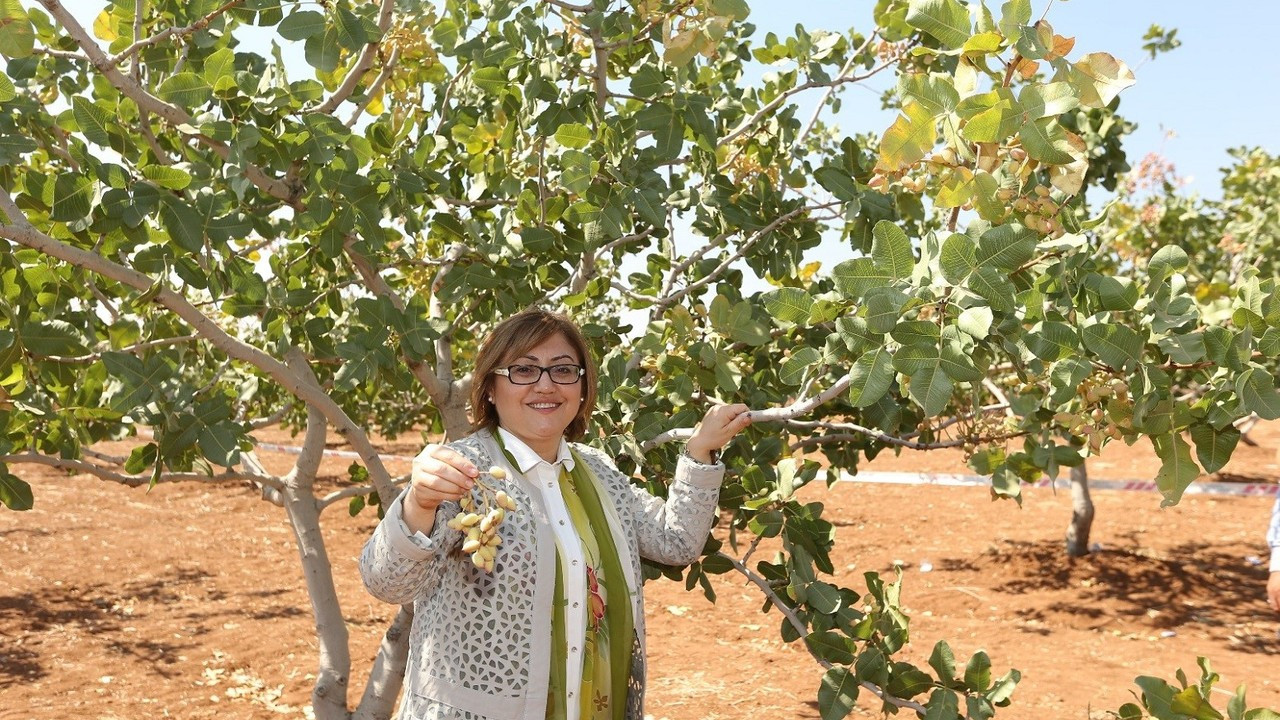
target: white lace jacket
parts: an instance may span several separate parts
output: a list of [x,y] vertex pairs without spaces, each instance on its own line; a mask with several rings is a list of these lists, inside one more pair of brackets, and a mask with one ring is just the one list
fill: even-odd
[[[445,524],[460,509],[457,503],[442,503],[428,541],[412,538],[401,521],[401,498],[392,503],[361,554],[360,569],[367,590],[378,599],[397,604],[413,603],[415,610],[400,718],[404,720],[540,720],[545,716],[551,652],[550,631],[555,572],[555,543],[544,506],[525,478],[507,462],[489,431],[482,431],[449,445],[483,469],[499,464],[509,475],[503,486],[520,507],[499,526],[503,540],[492,576],[476,568],[460,551],[462,535]],[[644,621],[640,556],[666,564],[685,565],[698,558],[713,521],[723,465],[707,466],[682,458],[665,502],[631,483],[601,451],[576,443],[574,448],[600,481],[613,506],[606,509],[634,601],[635,629],[632,681],[627,701],[628,720],[642,720],[644,677]]]

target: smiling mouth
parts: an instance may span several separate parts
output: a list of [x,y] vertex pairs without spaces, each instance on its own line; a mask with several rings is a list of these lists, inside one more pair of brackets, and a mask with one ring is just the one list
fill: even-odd
[[558,408],[562,403],[546,402],[538,402],[534,403],[530,403],[528,406],[536,410],[548,410]]

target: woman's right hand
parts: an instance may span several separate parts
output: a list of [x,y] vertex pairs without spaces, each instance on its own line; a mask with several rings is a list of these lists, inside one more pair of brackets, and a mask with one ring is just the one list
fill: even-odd
[[410,490],[405,505],[434,514],[437,507],[443,502],[459,499],[470,492],[479,473],[478,468],[463,455],[443,445],[429,444],[413,460],[410,481]]

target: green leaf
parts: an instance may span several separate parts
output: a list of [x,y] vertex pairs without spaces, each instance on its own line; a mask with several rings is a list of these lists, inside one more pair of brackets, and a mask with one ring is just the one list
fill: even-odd
[[978,306],[964,309],[959,315],[956,324],[959,330],[978,340],[984,339],[989,335],[994,316],[991,309],[987,307]]
[[4,73],[0,73],[0,103],[10,102],[16,98],[16,89],[11,80]]
[[1272,710],[1264,708],[1256,708],[1246,712],[1244,716],[1244,720],[1280,720],[1280,714]]
[[357,50],[369,42],[362,23],[351,11],[339,5],[334,5],[334,23],[333,27],[337,32],[337,39],[340,45],[352,51]]
[[158,93],[162,99],[185,109],[193,109],[204,105],[209,102],[212,97],[212,86],[201,76],[192,72],[181,72],[166,79],[158,88]]
[[876,267],[872,259],[864,257],[844,261],[836,265],[832,273],[833,280],[837,291],[847,299],[857,299],[863,297],[868,291],[889,285],[894,279],[886,270]]
[[935,671],[940,679],[944,684],[953,680],[956,674],[956,667],[954,653],[945,640],[939,640],[935,645],[928,662]]
[[54,183],[53,203],[49,219],[54,221],[67,222],[79,220],[90,214],[96,184],[88,178],[77,174],[64,173],[58,175]]
[[784,287],[767,292],[762,295],[764,306],[769,315],[784,323],[805,324],[809,317],[813,304],[813,298],[804,289]]
[[[0,464],[0,503],[11,510],[16,511],[24,511],[31,510],[34,504],[33,493],[29,484],[9,472],[4,464]],[[0,25],[1,30],[4,25]],[[0,44],[1,49],[4,44]]]
[[1001,19],[999,23],[1000,31],[1011,41],[1016,42],[1020,35],[1024,26],[1030,25],[1032,14],[1032,10],[1030,0],[1008,0],[1001,6]]
[[966,352],[955,342],[947,342],[942,346],[940,359],[942,368],[949,378],[959,382],[978,382],[984,377],[984,373],[977,367],[970,355]]
[[1207,700],[1202,696],[1198,687],[1193,685],[1186,688],[1174,695],[1170,707],[1172,711],[1197,720],[1222,720],[1223,716],[1209,704]]
[[334,71],[338,66],[341,55],[341,49],[336,28],[326,27],[323,33],[316,34],[307,38],[304,45],[304,57],[307,63],[319,71],[329,73]]
[[971,27],[969,13],[966,7],[956,0],[911,0],[906,16],[906,22],[937,39],[942,46],[951,49],[961,48],[971,35]]
[[962,284],[978,266],[976,255],[976,246],[973,240],[969,236],[959,233],[952,233],[941,245],[939,262],[944,278],[950,283],[957,285]]
[[859,692],[859,681],[849,668],[844,666],[831,667],[824,675],[818,693],[819,710],[822,720],[841,720],[850,714],[855,705]]
[[1163,435],[1157,435],[1150,438],[1157,455],[1162,460],[1162,465],[1155,478],[1157,486],[1164,498],[1161,503],[1162,507],[1176,505],[1187,487],[1200,475],[1200,469],[1192,458],[1189,444],[1177,433]]
[[199,447],[205,458],[214,464],[229,468],[235,466],[239,462],[240,453],[235,424],[230,422],[220,422],[204,428],[198,436]]
[[869,297],[866,306],[867,312],[866,317],[868,329],[877,333],[885,333],[890,331],[895,327],[902,312],[902,293],[879,292]]
[[1148,676],[1140,676],[1133,681],[1141,688],[1143,695],[1143,703],[1153,716],[1161,720],[1182,720],[1175,719],[1171,707],[1175,689],[1162,679]]
[[859,199],[860,193],[856,183],[850,174],[842,168],[830,165],[826,165],[814,171],[814,177],[821,186],[830,192],[837,199],[845,202],[849,202]]
[[991,662],[989,656],[983,651],[978,651],[971,658],[965,667],[964,683],[971,689],[979,692],[985,691],[991,684]]
[[799,385],[803,380],[807,372],[821,361],[821,355],[816,348],[809,346],[803,346],[792,354],[784,363],[779,372],[779,380],[788,385]]
[[1085,347],[1099,357],[1102,362],[1114,369],[1131,372],[1141,356],[1143,348],[1143,340],[1135,331],[1125,326],[1099,323],[1083,328],[1082,334]]
[[1052,362],[1079,354],[1081,346],[1080,337],[1075,328],[1065,323],[1049,321],[1038,323],[1026,337],[1026,343],[1029,350],[1038,357],[1047,362]]
[[159,165],[149,165],[141,169],[143,176],[155,183],[161,187],[172,190],[182,190],[190,185],[191,177],[186,171],[176,167]]
[[1241,436],[1241,432],[1229,424],[1220,431],[1215,429],[1207,423],[1195,423],[1190,428],[1190,435],[1196,447],[1196,456],[1206,473],[1214,473],[1221,469],[1229,460]]
[[910,240],[904,231],[892,222],[881,220],[874,225],[873,233],[872,260],[876,267],[885,271],[893,278],[902,279],[910,277],[914,269],[915,261]]
[[940,74],[904,73],[899,77],[898,96],[904,100],[914,100],[935,117],[945,115],[955,110],[960,100],[959,94],[949,78]]
[[908,167],[922,159],[935,143],[937,135],[934,118],[925,107],[915,101],[908,101],[895,121],[885,132],[880,142],[877,168],[889,171],[897,171]]
[[281,22],[277,29],[280,35],[286,39],[294,41],[304,40],[324,32],[326,28],[326,22],[323,14],[315,11],[303,10],[292,13]]
[[1052,165],[1067,165],[1074,161],[1074,157],[1071,153],[1071,146],[1066,133],[1053,117],[1023,123],[1019,133],[1024,148],[1030,157],[1042,163]]
[[76,95],[72,100],[73,115],[77,124],[87,139],[96,144],[105,148],[111,148],[111,141],[108,129],[115,121],[106,110],[86,98]]
[[1016,131],[1023,120],[1024,114],[1017,102],[1010,97],[1000,99],[968,120],[961,129],[961,134],[964,138],[973,142],[1002,142]]
[[593,137],[590,128],[580,123],[570,123],[559,126],[555,133],[555,139],[560,145],[574,149],[581,149],[589,145]]
[[167,194],[162,196],[162,201],[159,212],[160,222],[172,241],[179,247],[191,253],[199,253],[204,248],[204,236],[201,218],[193,208],[174,195]]
[[506,89],[509,84],[508,73],[500,67],[490,66],[477,69],[472,75],[473,82],[484,91],[491,94],[497,94]]
[[1008,280],[1006,272],[993,267],[980,267],[967,278],[966,286],[973,292],[987,301],[992,309],[1001,312],[1012,312],[1015,306],[1015,289],[1012,283]]
[[832,631],[810,633],[805,638],[805,642],[814,654],[832,663],[846,665],[852,663],[854,658],[852,641],[847,637]]
[[120,384],[119,388],[111,393],[108,399],[108,407],[124,415],[142,407],[157,397],[163,397],[163,383],[172,376],[172,369],[160,356],[151,356],[145,362],[134,355],[117,352],[107,352],[101,357],[108,374]]
[[1068,82],[1052,82],[1042,85],[1025,85],[1018,96],[1018,103],[1030,121],[1050,116],[1059,116],[1079,106],[1078,92]]
[[1176,245],[1166,245],[1159,248],[1152,256],[1148,263],[1149,284],[1154,286],[1172,274],[1184,271],[1189,265],[1189,259],[1187,253],[1180,247]]
[[926,705],[927,710],[922,720],[956,720],[960,717],[959,712],[958,696],[954,691],[939,687],[932,692]]
[[1236,379],[1236,388],[1246,410],[1257,414],[1262,418],[1268,420],[1280,419],[1280,394],[1277,393],[1273,376],[1267,371],[1257,367],[1250,367]]
[[842,603],[842,599],[839,589],[827,583],[819,581],[813,581],[805,589],[806,601],[809,606],[819,613],[830,614],[838,611]]
[[0,0],[0,55],[15,59],[29,57],[34,52],[35,33],[28,14],[18,0]]
[[894,372],[892,366],[892,355],[883,347],[879,347],[864,354],[854,363],[850,371],[849,402],[860,409],[875,404],[887,393],[893,382]]
[[927,417],[934,417],[942,413],[950,401],[954,387],[953,382],[943,369],[940,360],[937,364],[923,372],[912,375],[908,390],[909,395],[923,410]]
[[983,233],[979,239],[975,256],[976,263],[982,267],[992,267],[1007,271],[1017,269],[1032,259],[1035,251],[1037,236],[1035,232],[1020,225],[1009,224],[997,226]]
[[125,471],[131,474],[140,474],[147,468],[155,464],[158,458],[158,445],[152,441],[141,446],[134,447],[130,453],[124,466]]

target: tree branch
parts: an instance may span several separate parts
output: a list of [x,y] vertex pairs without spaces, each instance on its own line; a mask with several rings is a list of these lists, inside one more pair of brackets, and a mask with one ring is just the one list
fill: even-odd
[[739,246],[736,252],[705,276],[680,291],[657,300],[657,304],[664,309],[676,303],[692,292],[714,281],[735,262],[744,256],[751,247],[764,237],[795,217],[811,211],[831,207],[843,203],[836,202],[815,206],[803,206],[781,216],[745,240]]
[[392,49],[391,55],[374,81],[366,91],[362,100],[345,124],[348,128],[353,127],[359,117],[363,114],[389,77],[398,62],[401,49],[397,46]]
[[575,4],[567,2],[564,0],[543,0],[547,3],[565,10],[580,13],[592,12],[593,8],[592,4]]
[[[186,322],[199,334],[230,357],[258,368],[304,402],[321,410],[327,419],[353,446],[360,455],[380,493],[388,504],[393,498],[390,476],[365,433],[321,387],[307,382],[279,361],[258,348],[233,338],[216,323],[193,306],[188,299],[166,287],[161,287],[154,300]],[[0,236],[73,265],[84,268],[141,291],[150,290],[154,280],[141,273],[97,255],[58,241],[37,230],[23,217],[6,190],[0,187],[0,208],[12,218],[21,218],[18,225],[0,225]]]
[[[153,479],[152,475],[131,475],[112,471],[104,467],[83,461],[59,458],[30,452],[21,454],[0,456],[0,463],[15,464],[36,464],[68,471],[93,475],[99,478],[131,487],[149,486]],[[220,483],[231,481],[247,481],[261,485],[279,484],[277,479],[246,472],[227,471],[214,475],[208,475],[201,473],[162,473],[157,482],[188,482]]]
[[[748,580],[757,585],[787,619],[792,626],[802,638],[809,634],[809,629],[790,607],[785,604],[765,578],[747,568],[741,561],[721,551],[715,554],[730,562],[738,572],[744,575]],[[891,695],[878,686],[868,681],[861,681],[860,686],[873,693],[883,701],[896,707],[911,709],[922,717],[928,711],[924,706],[912,701],[901,699]],[[834,666],[805,642],[806,647],[817,662],[826,670]]]
[[[445,316],[445,307],[438,297],[446,277],[466,251],[466,246],[455,242],[448,247],[431,285],[431,294],[429,304],[429,317],[442,320]],[[444,387],[453,380],[452,351],[452,339],[443,335],[436,340],[436,379]]]
[[[237,5],[241,4],[244,0],[230,0],[207,15],[189,25],[182,27],[170,27],[156,34],[144,39],[139,38],[141,27],[141,14],[135,15],[135,42],[107,60],[114,66],[119,66],[124,60],[133,56],[141,50],[159,43],[171,37],[184,38],[194,33],[207,28],[212,21]],[[48,2],[41,0],[47,7]]]
[[379,48],[382,40],[391,25],[393,11],[395,6],[395,0],[382,0],[379,9],[378,27],[379,31],[379,38],[367,44],[360,57],[345,78],[342,84],[326,101],[316,108],[316,112],[330,114],[346,100],[352,94],[367,71],[372,67],[373,59]]
[[[192,136],[211,149],[225,162],[230,156],[230,149],[226,144],[199,133],[180,130],[184,126],[194,126],[193,118],[183,109],[165,102],[151,94],[134,79],[122,73],[112,59],[108,57],[71,13],[57,0],[40,0],[41,4],[59,21],[88,57],[90,62],[117,90],[137,103],[140,110],[153,113],[167,121],[180,131]],[[287,183],[270,176],[255,164],[245,162],[240,164],[247,178],[266,193],[283,200],[296,208],[301,207],[293,196],[293,192]]]
[[403,605],[385,633],[360,702],[352,716],[352,720],[385,720],[389,718],[399,693],[407,665],[408,646],[413,617],[413,605]]

